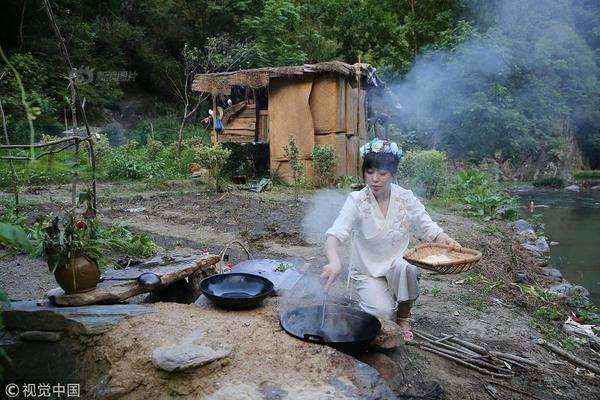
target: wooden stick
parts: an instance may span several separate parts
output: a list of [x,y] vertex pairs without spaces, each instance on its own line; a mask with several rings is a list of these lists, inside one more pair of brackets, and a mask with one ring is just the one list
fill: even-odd
[[508,374],[513,372],[507,372],[505,368],[496,366],[480,359],[465,359],[463,354],[462,354],[448,350],[439,349],[435,349],[435,348],[426,344],[421,344],[418,346],[440,351],[444,353],[461,359],[465,361],[474,365],[488,369],[494,369],[498,371],[506,371]]
[[440,347],[446,348],[452,350],[456,350],[461,352],[469,356],[477,356],[478,354],[470,350],[452,346],[444,343],[438,343],[439,338],[436,337],[417,330],[413,329],[413,333],[417,336],[422,338]]
[[5,145],[0,145],[0,149],[28,149],[33,146],[35,148],[47,147],[69,141],[81,141],[86,138],[75,136],[72,136],[48,142],[44,142],[36,143],[32,145],[9,144]]
[[486,355],[490,354],[486,348],[485,350],[485,348],[463,340],[453,337],[454,338],[449,338],[448,341],[458,344],[475,352],[479,354]]
[[534,395],[524,391],[505,384],[489,380],[485,380],[486,383],[499,386],[513,391],[524,395],[528,396],[537,400],[543,400],[538,397]]
[[436,341],[436,343],[440,343],[444,341],[454,337],[454,335],[446,335],[440,339]]
[[509,374],[505,374],[493,372],[479,367],[472,364],[468,362],[446,354],[436,350],[432,348],[423,347],[419,346],[421,348],[425,350],[441,356],[452,360],[462,365],[475,370],[484,374],[485,374],[501,378],[511,378],[515,375]]
[[522,363],[537,367],[538,365],[539,364],[529,359],[514,355],[506,353],[495,351],[490,351],[489,353],[493,356],[502,359],[510,360],[510,361]]
[[560,356],[566,359],[572,363],[580,366],[600,376],[600,368],[591,364],[588,362],[580,359],[576,357],[562,349],[552,344],[547,342],[543,339],[539,339],[535,342],[542,346]]
[[[12,178],[13,193],[15,198],[15,211],[16,215],[19,215],[19,195],[18,176],[12,160],[9,160],[9,162]],[[4,111],[1,100],[0,102],[0,112],[2,119],[3,129],[6,142],[7,145],[10,145],[10,141],[8,136],[7,125]],[[11,154],[11,152],[8,153]]]

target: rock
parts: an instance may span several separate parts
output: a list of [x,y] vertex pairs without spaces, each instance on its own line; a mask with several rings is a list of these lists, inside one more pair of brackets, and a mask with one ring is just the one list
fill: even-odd
[[573,287],[573,285],[567,282],[565,282],[558,285],[555,285],[548,288],[548,293],[561,297],[567,297],[571,288]]
[[561,281],[563,278],[562,274],[558,269],[550,267],[544,267],[542,270],[542,274],[545,276],[549,277],[557,281]]
[[512,223],[512,226],[513,230],[519,233],[526,231],[529,231],[534,232],[534,230],[531,224],[525,220],[523,218]]
[[37,342],[56,342],[62,339],[63,335],[63,332],[43,331],[27,331],[19,335],[19,339],[24,341]]
[[159,348],[153,351],[152,361],[155,367],[168,372],[179,371],[197,367],[211,363],[229,356],[230,350],[223,349],[215,350],[207,345],[199,344],[201,345],[188,343],[176,346]]
[[100,334],[107,331],[123,318],[157,312],[155,307],[133,304],[99,305],[76,307],[57,307],[47,302],[39,305],[34,301],[17,301],[5,305],[3,313],[4,325],[8,328],[32,331],[66,331],[90,335]]
[[383,327],[375,339],[371,344],[372,345],[385,349],[389,349],[397,347],[403,344],[401,336],[402,331],[399,325],[392,321],[383,319],[379,319]]
[[537,248],[541,251],[543,255],[549,255],[550,251],[550,248],[545,237],[541,236],[540,236],[535,243]]
[[580,285],[573,285],[569,291],[569,295],[572,297],[582,296],[583,297],[587,297],[591,294],[590,293],[586,288]]
[[577,185],[571,185],[564,188],[564,189],[569,191],[578,192],[580,191],[580,187]]
[[533,256],[538,257],[542,257],[544,256],[542,252],[534,245],[528,243],[524,243],[520,245],[528,250]]
[[528,272],[522,271],[518,271],[514,273],[513,277],[516,283],[527,283],[531,282],[531,279],[527,273]]
[[535,243],[527,242],[529,243],[523,243],[520,245],[530,251],[530,253],[536,257],[542,258],[549,255],[550,249],[545,237],[539,237]]

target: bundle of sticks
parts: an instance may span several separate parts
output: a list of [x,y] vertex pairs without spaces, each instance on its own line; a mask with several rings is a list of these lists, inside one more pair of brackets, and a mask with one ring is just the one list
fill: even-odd
[[510,378],[516,375],[512,365],[518,366],[523,369],[528,369],[531,367],[536,367],[536,363],[529,359],[519,356],[507,353],[496,351],[492,351],[480,346],[455,337],[454,335],[445,335],[439,337],[420,331],[413,329],[413,333],[423,341],[417,341],[410,343],[421,349],[454,361],[459,364],[477,371],[484,374],[500,378]]

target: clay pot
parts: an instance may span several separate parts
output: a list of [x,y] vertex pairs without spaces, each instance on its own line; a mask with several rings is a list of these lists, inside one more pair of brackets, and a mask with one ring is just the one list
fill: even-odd
[[55,278],[60,287],[67,293],[78,293],[87,292],[95,289],[100,280],[100,274],[96,262],[84,255],[80,255],[72,258],[67,262],[67,265],[57,267],[54,272]]

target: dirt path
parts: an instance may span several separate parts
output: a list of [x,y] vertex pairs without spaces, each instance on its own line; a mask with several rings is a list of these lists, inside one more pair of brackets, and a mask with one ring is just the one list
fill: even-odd
[[[433,218],[451,235],[465,246],[480,249],[485,256],[470,274],[442,276],[425,272],[422,279],[422,294],[415,306],[413,316],[416,328],[435,335],[453,334],[490,348],[526,356],[539,362],[539,369],[516,370],[516,377],[501,383],[532,394],[528,396],[497,386],[494,398],[485,390],[485,376],[413,347],[404,346],[373,357],[367,356],[365,361],[377,368],[400,398],[489,399],[598,399],[598,379],[577,374],[574,367],[533,344],[532,339],[541,336],[531,325],[531,317],[519,304],[525,301],[512,284],[512,271],[532,269],[531,261],[518,251],[511,233],[504,223],[491,227],[442,210],[430,210]],[[127,220],[133,229],[149,232],[164,253],[187,255],[205,248],[216,254],[231,240],[238,239],[248,244],[254,258],[283,258],[302,264],[308,271],[316,274],[325,260],[318,240],[304,233],[303,218],[311,209],[311,198],[316,195],[308,191],[300,205],[294,204],[290,190],[262,194],[234,191],[223,194],[215,194],[184,184],[177,190],[168,192],[148,191],[133,193],[123,186],[100,187],[100,214],[103,222]],[[47,290],[55,286],[42,261],[34,260],[22,255],[1,258],[0,284],[12,299],[42,298]],[[25,197],[39,209],[47,208],[48,198],[68,198],[63,189],[56,186]],[[250,366],[262,363],[272,368],[262,354],[253,354],[249,350],[244,355]],[[140,328],[130,324],[130,334],[121,324],[115,334],[126,343],[131,332],[138,332]],[[232,324],[227,335],[247,335],[244,327]],[[333,289],[339,296],[345,293],[345,279],[339,279]],[[261,326],[261,337],[270,335],[277,323]],[[235,248],[230,251],[232,261],[245,258],[242,252]],[[294,383],[292,391],[310,387],[310,382]],[[260,393],[260,382],[255,382],[247,389],[252,393]],[[180,315],[186,306],[164,305],[161,312],[176,307]],[[117,364],[126,369],[127,363],[136,361],[125,358]],[[319,219],[335,218],[335,212],[329,215]],[[275,351],[286,351],[272,344]],[[245,366],[235,373],[246,371]],[[169,326],[168,318],[162,321]]]

